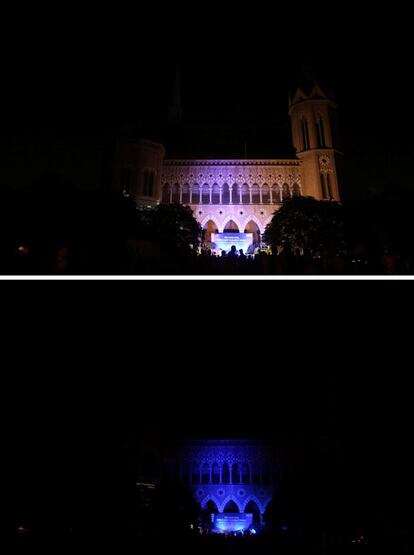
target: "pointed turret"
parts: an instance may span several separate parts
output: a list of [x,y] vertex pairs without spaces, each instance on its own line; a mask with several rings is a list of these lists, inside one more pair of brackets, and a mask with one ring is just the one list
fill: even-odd
[[289,113],[291,121],[293,144],[299,159],[303,160],[304,168],[305,189],[313,196],[318,199],[339,200],[339,192],[335,160],[334,129],[336,105],[330,94],[325,91],[314,78],[313,73],[308,69],[305,73],[306,80],[302,80],[302,84],[289,98]]

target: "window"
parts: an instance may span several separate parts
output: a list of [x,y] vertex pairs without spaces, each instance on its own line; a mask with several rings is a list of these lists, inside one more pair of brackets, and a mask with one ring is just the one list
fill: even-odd
[[302,118],[301,124],[302,128],[302,138],[303,150],[308,150],[309,148],[309,135],[308,126],[307,122],[305,118]]
[[212,188],[212,204],[219,204],[220,202],[220,190],[219,185],[215,183]]
[[210,466],[206,463],[205,462],[202,466],[202,483],[204,484],[208,484],[210,481]]
[[214,463],[212,469],[212,483],[215,484],[219,484],[220,480],[220,472],[219,465],[216,463]]
[[240,188],[238,184],[236,183],[234,183],[232,187],[232,204],[240,204]]
[[155,171],[150,169],[145,169],[144,172],[143,192],[143,196],[153,196],[154,194]]
[[331,176],[329,173],[326,175],[327,179],[327,191],[328,197],[331,201],[333,198],[332,189]]
[[320,174],[321,182],[322,197],[323,199],[327,199],[329,198],[328,195],[327,185],[326,174],[322,173]]
[[[230,196],[229,185],[226,183],[224,183],[222,189],[222,204],[229,204],[230,202]],[[234,200],[233,201],[234,203]]]
[[318,145],[320,147],[325,147],[325,137],[323,121],[322,117],[319,113],[316,120],[316,126]]
[[269,186],[266,184],[265,183],[262,187],[262,200],[263,204],[269,204],[270,202],[270,193]]
[[190,191],[189,186],[187,183],[183,185],[182,190],[182,203],[186,205],[190,203]]
[[178,183],[177,183],[173,186],[172,195],[172,202],[175,203],[180,203],[180,187]]
[[164,184],[162,191],[162,203],[170,203],[170,188],[169,184]]
[[290,191],[289,187],[287,183],[285,183],[282,188],[282,191],[283,201],[285,201],[291,198]]
[[230,473],[229,466],[227,462],[225,462],[222,467],[222,483],[225,484],[229,484],[230,482]]
[[277,204],[281,202],[280,189],[279,185],[275,184],[273,184],[272,187],[272,200],[273,204]]
[[201,194],[200,187],[198,183],[195,183],[192,188],[192,203],[195,204],[201,204],[201,200],[200,195]]
[[202,204],[209,204],[210,202],[210,189],[208,184],[206,183],[204,183],[202,187]]
[[250,204],[250,194],[249,187],[247,183],[246,183],[242,185],[242,203],[245,204]]
[[260,192],[258,184],[253,184],[252,189],[252,203],[255,204],[259,204],[260,202]]

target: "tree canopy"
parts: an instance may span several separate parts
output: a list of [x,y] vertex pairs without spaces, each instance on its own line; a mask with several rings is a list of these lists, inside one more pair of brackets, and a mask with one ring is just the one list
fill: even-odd
[[295,197],[285,202],[279,210],[275,212],[271,222],[267,225],[264,236],[265,242],[269,244],[274,252],[279,245],[288,248],[301,248],[308,254],[313,254],[325,252],[335,253],[342,252],[345,247],[343,208],[339,203],[331,201],[319,201],[311,197]]

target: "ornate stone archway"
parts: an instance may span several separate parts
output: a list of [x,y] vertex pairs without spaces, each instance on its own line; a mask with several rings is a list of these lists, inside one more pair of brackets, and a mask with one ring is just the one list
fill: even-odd
[[227,224],[231,221],[233,221],[237,226],[239,230],[240,233],[242,229],[244,229],[241,223],[238,219],[238,218],[233,215],[228,215],[225,220],[224,220],[221,228],[221,232],[224,232],[224,230]]
[[207,214],[201,221],[200,224],[204,230],[205,225],[211,220],[211,221],[216,225],[217,229],[220,229],[219,225],[217,224],[217,220],[215,216],[216,215],[211,214]]
[[247,216],[244,223],[245,223],[243,230],[244,230],[250,221],[255,222],[258,227],[261,235],[264,231],[264,227],[262,222],[253,214]]
[[201,502],[200,503],[202,509],[205,509],[206,506],[209,501],[215,502],[214,503],[219,511],[220,511],[220,505],[219,501],[215,498],[215,496],[208,494],[210,495],[205,496]]
[[223,501],[219,507],[220,512],[224,512],[224,510],[227,504],[231,501],[233,501],[238,508],[240,513],[241,511],[242,513],[240,503],[236,496],[232,495],[228,495]]
[[249,502],[252,501],[256,504],[261,514],[263,514],[265,509],[265,508],[256,496],[252,495],[250,495],[243,501],[242,508],[242,512],[245,512],[245,509]]

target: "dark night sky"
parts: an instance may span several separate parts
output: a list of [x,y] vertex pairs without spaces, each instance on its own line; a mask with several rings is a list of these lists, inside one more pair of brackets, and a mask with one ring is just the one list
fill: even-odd
[[[365,285],[363,299],[356,300],[355,287],[348,299],[344,283],[333,292],[323,283],[299,291],[297,282],[281,297],[273,283],[266,287],[246,289],[240,295],[236,288],[198,282],[195,288],[166,289],[158,281],[146,294],[152,304],[145,306],[140,287],[118,289],[113,298],[94,284],[87,295],[48,287],[49,296],[31,287],[10,296],[10,312],[5,310],[4,357],[11,362],[2,382],[5,394],[3,446],[6,458],[8,491],[16,512],[41,517],[54,503],[65,512],[72,510],[66,499],[74,499],[75,511],[89,510],[86,500],[95,487],[103,495],[123,481],[129,457],[120,451],[126,437],[149,438],[244,436],[301,439],[305,445],[324,437],[341,441],[345,455],[341,463],[348,480],[366,482],[383,502],[396,492],[408,492],[412,458],[409,453],[411,397],[408,372],[410,329],[396,331],[398,295],[375,291],[371,283]],[[195,313],[193,300],[201,298],[203,289],[209,296],[208,308]],[[54,301],[50,310],[45,305],[46,296]],[[403,304],[409,314],[409,291]],[[252,303],[238,300],[251,295]]]
[[[252,154],[279,155],[279,143],[271,137],[287,137],[287,94],[296,85],[302,60],[310,58],[320,81],[330,85],[338,102],[343,146],[347,161],[346,188],[353,194],[411,182],[409,163],[412,141],[409,124],[411,113],[405,113],[409,90],[409,39],[403,12],[385,13],[379,6],[373,14],[348,6],[334,14],[331,8],[319,4],[305,8],[280,4],[255,10],[200,4],[196,11],[180,10],[178,5],[160,15],[140,7],[128,14],[114,11],[60,13],[44,15],[39,12],[19,25],[18,34],[11,19],[8,32],[3,36],[1,105],[2,135],[19,134],[23,129],[40,134],[84,132],[91,127],[102,133],[121,123],[133,126],[144,122],[147,136],[163,138],[158,125],[166,122],[175,68],[180,65],[184,119],[186,127],[209,126],[206,143],[213,144],[225,127],[236,141],[220,149],[219,155],[236,154],[234,144],[239,144],[239,123],[256,128],[249,140],[248,148]],[[170,152],[177,145],[170,141]]]

